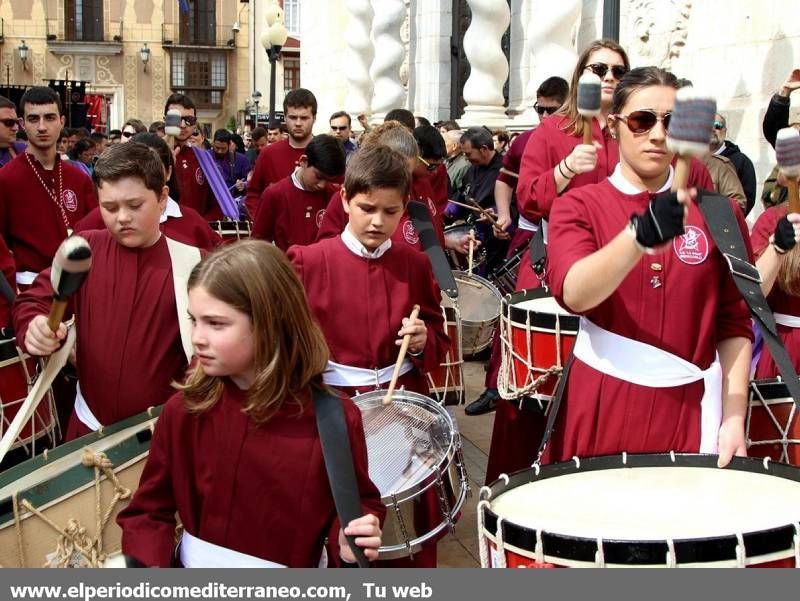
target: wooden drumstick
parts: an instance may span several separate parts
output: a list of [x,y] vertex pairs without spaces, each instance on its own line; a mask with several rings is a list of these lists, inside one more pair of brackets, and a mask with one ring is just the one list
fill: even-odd
[[587,72],[582,75],[578,81],[577,98],[577,108],[578,112],[583,118],[584,123],[583,132],[583,144],[588,145],[592,145],[592,122],[601,112],[602,86],[602,81],[597,75],[591,72]]
[[678,155],[671,189],[673,192],[686,187],[689,175],[691,156],[703,156],[708,153],[716,110],[716,99],[703,95],[690,86],[678,90],[667,134],[667,148]]
[[788,213],[800,213],[800,196],[798,193],[798,186],[797,179],[800,174],[800,132],[793,128],[782,128],[777,134],[775,148],[777,163],[780,170],[787,180],[787,185],[789,205]]
[[91,264],[91,250],[85,238],[77,235],[73,235],[62,242],[54,257],[51,270],[51,283],[54,291],[53,300],[48,318],[48,326],[52,332],[56,332],[62,320],[69,299],[82,285],[89,271]]
[[488,211],[482,207],[480,205],[474,198],[468,197],[468,202],[472,204],[474,208],[480,212],[492,226],[496,226],[497,222],[493,215]]
[[[392,396],[397,383],[401,366],[405,358],[411,338],[411,334],[405,334],[402,340],[398,356],[393,372],[392,377],[383,400],[383,406],[390,404],[392,400]],[[412,322],[418,317],[420,310],[420,306],[415,304],[408,320]]]
[[475,243],[475,230],[471,229],[469,232],[469,243],[468,266],[468,274],[472,276],[473,266],[473,262]]

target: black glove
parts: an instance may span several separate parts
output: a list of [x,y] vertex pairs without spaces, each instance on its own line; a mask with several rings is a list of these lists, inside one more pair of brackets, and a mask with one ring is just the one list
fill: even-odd
[[636,233],[636,239],[639,244],[647,248],[651,248],[668,241],[675,237],[684,233],[684,206],[678,202],[677,193],[673,192],[657,194],[651,201],[645,213],[632,215],[631,220]]
[[791,250],[796,244],[795,234],[793,224],[788,220],[788,216],[784,216],[777,222],[774,233],[773,243],[778,253],[783,254]]

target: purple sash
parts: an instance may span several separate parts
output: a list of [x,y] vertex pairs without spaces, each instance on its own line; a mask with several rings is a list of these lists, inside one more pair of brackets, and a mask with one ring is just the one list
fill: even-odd
[[216,200],[225,216],[233,220],[239,220],[239,209],[213,160],[204,149],[192,146],[192,149],[207,180]]

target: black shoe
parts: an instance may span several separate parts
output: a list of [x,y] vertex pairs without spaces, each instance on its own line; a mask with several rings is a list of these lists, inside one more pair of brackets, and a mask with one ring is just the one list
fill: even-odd
[[480,395],[480,397],[465,407],[465,414],[471,416],[482,415],[495,410],[496,406],[496,402],[499,397],[498,389],[488,388]]

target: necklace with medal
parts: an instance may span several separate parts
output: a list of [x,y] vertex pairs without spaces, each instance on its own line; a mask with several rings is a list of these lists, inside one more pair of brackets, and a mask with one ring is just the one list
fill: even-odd
[[25,153],[26,158],[38,181],[59,210],[67,232],[68,237],[72,235],[73,231],[69,223],[63,204],[63,181],[62,162],[57,159],[57,170],[58,186],[57,190],[51,189],[45,182],[33,163],[29,153]]

